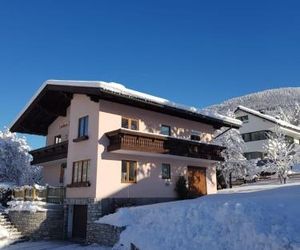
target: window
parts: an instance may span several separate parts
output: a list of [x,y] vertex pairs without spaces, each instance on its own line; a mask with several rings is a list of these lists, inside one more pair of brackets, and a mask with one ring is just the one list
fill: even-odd
[[57,144],[62,142],[62,140],[61,135],[58,135],[54,137],[54,144]]
[[264,131],[259,131],[255,132],[242,134],[242,137],[245,142],[254,141],[264,140],[268,139],[268,135],[272,132],[271,131],[267,131],[263,130]]
[[196,131],[192,130],[191,135],[191,140],[198,141],[202,140],[201,139],[201,132]]
[[78,138],[88,136],[88,116],[84,116],[86,117],[83,117],[79,119],[78,132]]
[[160,132],[160,134],[170,136],[171,134],[171,127],[166,125],[161,125]]
[[236,119],[237,119],[243,122],[243,123],[247,123],[249,120],[248,115],[244,115],[246,116],[236,117]]
[[161,167],[162,173],[162,179],[171,179],[171,168],[170,164],[163,163]]
[[82,161],[78,161],[73,163],[73,168],[72,183],[84,183],[88,182],[88,171],[90,163],[90,160],[84,160]]
[[60,167],[60,174],[59,183],[62,184],[64,183],[64,177],[66,165],[66,163],[62,163]]
[[244,155],[247,160],[256,159],[263,159],[263,153],[261,152],[247,152],[249,153],[244,153]]
[[122,117],[122,121],[121,126],[123,128],[134,130],[138,130],[139,128],[138,124],[138,120],[127,118]]
[[137,162],[135,161],[128,161],[124,160],[122,161],[122,165],[121,182],[124,183],[132,183],[136,182],[136,178]]

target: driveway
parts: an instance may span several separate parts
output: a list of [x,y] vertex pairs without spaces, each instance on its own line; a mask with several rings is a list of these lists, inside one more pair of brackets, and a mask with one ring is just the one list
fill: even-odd
[[24,242],[18,243],[15,244],[6,246],[0,249],[7,250],[21,250],[19,249],[26,250],[74,250],[72,249],[79,250],[111,250],[111,248],[103,247],[96,244],[90,245],[82,245],[66,241],[28,241]]

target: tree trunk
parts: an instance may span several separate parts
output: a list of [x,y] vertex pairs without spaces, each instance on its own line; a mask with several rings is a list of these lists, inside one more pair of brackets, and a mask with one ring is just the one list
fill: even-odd
[[232,173],[230,173],[229,176],[229,187],[232,188]]

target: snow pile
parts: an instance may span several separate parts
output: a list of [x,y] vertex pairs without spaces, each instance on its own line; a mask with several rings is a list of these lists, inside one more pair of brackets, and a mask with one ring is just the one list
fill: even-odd
[[47,204],[45,202],[37,201],[10,201],[9,203],[8,201],[9,208],[6,210],[11,211],[29,211],[33,213],[37,212],[38,211],[46,211],[48,210],[43,207],[44,206]]
[[137,207],[120,209],[117,213],[100,218],[97,222],[110,224],[118,226],[127,226],[115,248],[121,248],[129,249],[130,243],[134,244],[139,248],[144,250],[167,249],[208,249],[212,250],[223,249],[237,250],[244,249],[258,250],[265,249],[300,249],[300,211],[299,206],[300,190],[299,184],[294,186],[283,186],[263,191],[255,192],[211,195],[192,200],[173,202]]

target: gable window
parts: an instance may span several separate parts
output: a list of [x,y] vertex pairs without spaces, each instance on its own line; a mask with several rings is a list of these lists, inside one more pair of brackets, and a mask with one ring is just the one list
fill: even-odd
[[235,118],[237,119],[243,122],[243,123],[247,123],[249,120],[249,119],[248,115],[243,116],[237,117]]
[[161,125],[160,130],[160,134],[170,136],[171,134],[171,127],[167,125]]
[[78,138],[88,136],[88,116],[83,117],[79,118],[78,129]]
[[78,161],[73,163],[73,169],[72,180],[72,184],[88,183],[88,171],[90,164],[90,160],[84,160],[82,161]]
[[201,133],[197,131],[192,130],[191,136],[191,140],[198,141],[202,140],[201,139]]
[[62,142],[62,140],[61,135],[58,135],[54,137],[54,144],[57,144]]
[[171,179],[171,168],[170,164],[163,163],[161,167],[162,175],[162,179]]
[[123,160],[122,163],[121,181],[123,183],[135,183],[137,179],[136,177],[137,173],[137,162],[135,161],[131,161]]
[[121,126],[123,128],[134,130],[138,130],[139,128],[138,124],[138,120],[129,118],[126,118],[122,117],[122,121]]

